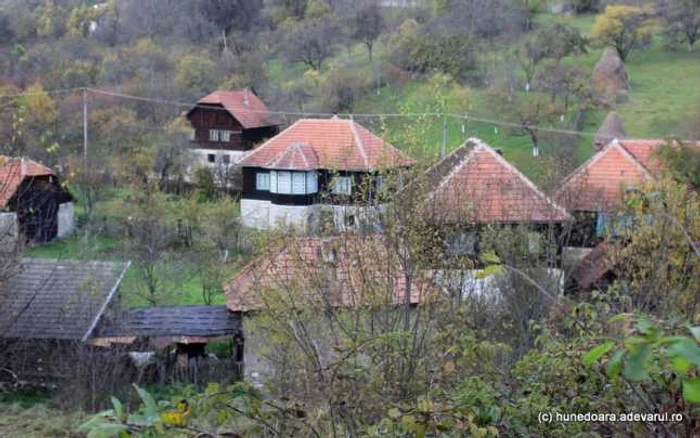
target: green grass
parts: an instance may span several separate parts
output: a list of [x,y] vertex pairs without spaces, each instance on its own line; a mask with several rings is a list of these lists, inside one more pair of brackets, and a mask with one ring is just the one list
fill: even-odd
[[[680,135],[679,126],[700,102],[700,49],[691,54],[681,47],[678,51],[666,51],[661,37],[656,37],[652,46],[643,50],[633,51],[626,63],[626,69],[630,77],[631,87],[628,103],[618,103],[614,109],[620,113],[629,137],[640,138],[660,138],[672,135]],[[485,123],[469,122],[465,124],[466,132],[462,134],[461,122],[448,121],[448,150],[458,146],[466,137],[477,136],[492,145],[503,149],[505,157],[536,181],[544,174],[542,158],[532,158],[529,138],[523,136],[514,136],[512,130],[499,128],[497,133],[493,126]],[[415,81],[402,88],[387,87],[381,90],[381,94],[372,93],[363,98],[354,111],[360,113],[387,113],[420,111],[426,107],[425,101],[431,90],[424,81]],[[598,130],[608,110],[601,109],[587,112],[583,118],[581,130],[588,134],[577,140],[574,150],[575,164],[580,164],[593,154],[592,135]],[[423,121],[431,126],[424,128],[425,140],[420,150],[408,150],[412,155],[420,157],[434,155],[439,149],[442,137],[442,119],[428,118]],[[447,106],[481,118],[504,119],[498,114],[492,114],[485,103],[483,89],[473,89],[470,108],[451,101]],[[548,21],[563,21],[576,27],[588,36],[596,17],[591,15],[569,17],[544,14],[537,19],[541,23]],[[568,64],[577,66],[591,72],[602,54],[604,48],[592,46],[587,54],[563,60]],[[402,130],[411,120],[387,121],[389,128]],[[568,128],[567,122],[558,127],[556,123],[552,127]],[[545,155],[549,152],[543,146],[541,154]]]
[[18,403],[12,403],[0,402],[0,436],[7,437],[39,438],[50,437],[72,437],[81,436],[75,432],[79,425],[88,419],[80,412],[73,412],[69,413],[49,408],[44,403],[39,403],[28,406]]

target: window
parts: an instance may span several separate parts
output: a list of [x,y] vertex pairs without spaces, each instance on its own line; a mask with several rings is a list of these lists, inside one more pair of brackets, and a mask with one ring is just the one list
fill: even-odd
[[476,255],[477,234],[473,232],[461,232],[448,236],[447,241],[447,251],[450,256],[468,255],[472,256]]
[[219,134],[220,141],[225,142],[229,142],[230,140],[231,131],[225,130],[221,130]]
[[209,140],[212,141],[219,141],[219,131],[217,130],[215,130],[211,129],[213,130],[209,130]]
[[381,175],[378,175],[375,180],[376,190],[378,193],[381,192],[384,187],[385,183],[385,177]]
[[208,163],[215,163],[216,161],[216,155],[214,154],[207,154],[207,159]]
[[277,171],[277,189],[276,193],[283,194],[291,194],[291,172],[287,171]]
[[351,194],[351,177],[336,177],[333,181],[332,193],[337,194],[347,195]]
[[318,191],[318,174],[315,172],[306,172],[306,193],[309,194],[317,193]]
[[535,255],[540,253],[541,243],[541,235],[536,232],[528,232],[527,237],[528,252],[531,254],[535,254]]
[[256,190],[261,191],[266,191],[270,190],[270,173],[259,172],[257,173],[256,174]]
[[230,155],[226,154],[225,153],[222,157],[223,162],[225,165],[229,165],[231,163],[231,159]]
[[305,172],[292,172],[292,194],[306,194],[306,177]]

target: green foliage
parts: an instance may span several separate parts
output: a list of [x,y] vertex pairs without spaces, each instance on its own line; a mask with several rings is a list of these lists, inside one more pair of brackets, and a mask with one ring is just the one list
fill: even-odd
[[668,167],[670,174],[676,181],[694,188],[700,188],[700,150],[689,145],[681,143],[677,145],[667,145],[659,150],[659,157]]
[[204,57],[192,55],[187,55],[179,59],[175,67],[175,82],[180,88],[196,90],[200,92],[208,92],[213,91],[216,87],[218,79],[216,64],[209,59]]
[[428,32],[425,28],[414,21],[410,20],[403,23],[397,34],[393,37],[393,60],[400,66],[410,71],[430,74],[435,72],[447,74],[459,80],[465,79],[474,73],[476,66],[476,50],[474,41],[466,35],[447,32]]
[[[626,336],[616,347],[607,363],[606,373],[612,380],[621,376],[635,382],[652,380],[665,385],[669,391],[680,384],[683,389],[682,394],[687,401],[694,404],[700,404],[700,387],[697,374],[700,369],[700,339],[697,335],[700,327],[689,327],[690,335],[671,334],[667,335],[658,324],[645,317],[639,317],[629,321],[633,324],[634,332]],[[587,364],[599,361],[615,345],[611,340],[590,350],[586,355]],[[630,317],[627,315],[621,314],[617,319]],[[669,376],[671,370],[674,375]]]
[[653,10],[645,6],[609,5],[603,14],[598,16],[592,31],[592,36],[603,44],[614,47],[624,62],[632,50],[648,45],[655,25],[653,18]]

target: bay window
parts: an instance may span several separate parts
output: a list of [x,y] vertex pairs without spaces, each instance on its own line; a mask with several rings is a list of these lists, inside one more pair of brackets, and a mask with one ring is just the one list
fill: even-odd
[[318,176],[316,172],[312,171],[308,172],[288,171],[278,171],[272,170],[269,174],[269,189],[272,193],[294,195],[301,195],[317,193],[318,189]]
[[260,172],[256,173],[256,190],[261,191],[266,191],[270,190],[270,174],[266,172]]

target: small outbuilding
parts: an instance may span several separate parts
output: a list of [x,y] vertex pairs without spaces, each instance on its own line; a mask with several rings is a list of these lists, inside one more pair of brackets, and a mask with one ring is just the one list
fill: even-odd
[[27,241],[38,242],[48,242],[57,237],[66,237],[72,233],[74,225],[73,197],[70,193],[60,182],[53,170],[35,161],[23,157],[15,158],[0,156],[0,210],[15,214],[19,232]]

